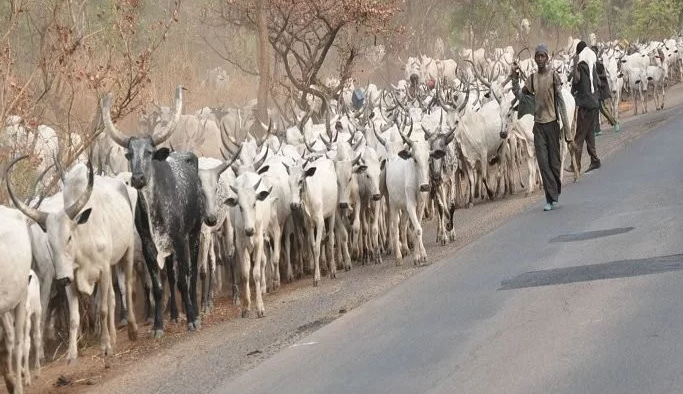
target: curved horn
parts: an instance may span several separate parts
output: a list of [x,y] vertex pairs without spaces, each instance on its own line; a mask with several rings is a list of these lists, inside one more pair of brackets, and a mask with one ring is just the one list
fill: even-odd
[[108,151],[106,156],[105,163],[105,167],[109,169],[113,174],[115,172],[111,163],[111,154],[114,148],[115,147],[111,146]]
[[259,179],[255,185],[253,187],[254,191],[257,191],[261,183],[262,179],[262,178],[259,177]]
[[9,175],[13,166],[19,161],[25,159],[29,157],[28,155],[24,155],[13,160],[10,164],[5,173],[5,176],[7,180],[7,188],[10,198],[18,209],[25,215],[34,221],[46,232],[46,222],[48,214],[37,209],[32,208],[25,204],[17,198],[15,194],[11,185],[11,181]]
[[238,150],[232,157],[228,162],[226,157],[226,161],[221,164],[213,169],[213,170],[216,174],[218,177],[237,160],[241,152],[243,146],[241,144]]
[[162,143],[168,139],[172,134],[175,130],[177,124],[180,118],[182,110],[183,96],[183,91],[185,88],[181,85],[176,86],[175,103],[173,116],[171,120],[168,125],[157,133],[152,134],[152,143],[156,146]]
[[[406,144],[407,144],[412,148],[414,143],[408,137],[402,133],[400,129],[399,130],[399,134]],[[411,121],[411,125],[410,130],[408,135],[410,135],[411,132],[412,134],[413,124],[412,119],[410,119]]]
[[126,136],[117,129],[113,122],[111,118],[111,113],[112,93],[110,92],[102,98],[101,103],[101,113],[105,128],[106,131],[112,140],[122,147],[127,148],[128,146],[129,137]]
[[372,126],[373,132],[378,141],[384,146],[386,146],[386,141],[382,136],[377,133],[374,122],[372,122]]
[[486,87],[490,89],[491,88],[491,84],[490,83],[485,81],[479,73],[476,67],[473,62],[467,59],[463,60],[468,63],[472,64],[473,73],[475,74],[476,78],[482,82]]
[[364,139],[364,137],[361,133],[361,135],[357,142],[353,145],[353,149],[354,151],[358,149],[361,145]]
[[55,152],[53,152],[53,160],[59,174],[60,178],[64,183],[65,179],[65,172],[61,164],[61,152],[59,149]]
[[352,165],[354,165],[358,164],[358,163],[361,159],[362,153],[358,153],[358,154],[354,160],[352,161]]
[[422,123],[421,125],[421,129],[422,127],[423,132],[427,138],[427,140],[431,140],[434,135],[429,132]]
[[92,165],[92,161],[89,159],[87,163],[88,175],[88,182],[86,190],[82,194],[71,206],[65,208],[64,210],[68,217],[73,220],[88,202],[92,193],[93,188],[94,184],[94,173]]
[[316,153],[316,152],[313,148],[311,144],[310,146],[306,138],[305,133],[302,133],[303,138],[304,142],[305,145],[308,151],[312,153]]
[[236,146],[240,146],[240,148],[242,144],[238,144],[229,134],[223,122],[221,121],[219,125],[219,126],[221,130],[221,140],[222,144],[230,154],[234,154],[232,149],[230,148],[229,144],[232,143]]
[[462,112],[465,108],[469,100],[470,92],[469,82],[468,81],[466,88],[466,94],[462,104],[457,108],[457,112]]
[[269,147],[270,146],[266,145],[266,149],[264,154],[261,159],[258,160],[253,163],[253,166],[254,170],[258,170],[261,166],[267,157],[269,153]]
[[[28,198],[26,202],[26,205],[30,205],[30,201],[32,200],[36,193],[39,184],[44,177],[51,168],[55,166],[54,162],[53,164],[44,169],[39,175],[35,182],[34,183],[31,188],[31,193]],[[41,194],[38,201],[35,205],[36,209],[39,206],[42,201],[44,197],[41,192]]]

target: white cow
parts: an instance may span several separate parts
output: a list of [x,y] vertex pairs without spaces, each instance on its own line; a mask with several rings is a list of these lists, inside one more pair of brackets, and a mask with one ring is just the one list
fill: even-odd
[[266,289],[264,242],[264,233],[268,223],[272,202],[268,198],[271,190],[266,190],[261,186],[262,178],[254,172],[245,172],[236,178],[234,185],[230,186],[230,193],[226,203],[230,208],[230,216],[235,230],[235,239],[236,257],[239,262],[242,287],[240,291],[242,306],[242,318],[248,317],[251,307],[250,272],[255,285],[257,317],[265,317],[265,309],[263,301],[263,295]]
[[[134,243],[134,223],[132,207],[126,186],[122,181],[112,178],[95,177],[91,165],[87,170],[87,185],[85,181],[85,166],[79,164],[62,176],[63,184],[63,208],[57,212],[43,212],[28,206],[15,197],[8,181],[8,190],[13,201],[22,212],[37,223],[47,234],[55,265],[57,278],[67,283],[74,282],[79,291],[89,295],[93,295],[94,285],[98,285],[99,304],[102,327],[100,350],[104,356],[111,356],[116,339],[115,322],[115,299],[112,284],[111,266],[122,263],[126,273],[126,287],[128,311],[128,335],[131,340],[137,339],[137,326],[133,309],[132,295],[133,291]],[[77,356],[76,342],[77,326],[75,331],[73,325],[70,330],[70,346],[67,359],[72,360]],[[73,297],[70,303],[70,311],[73,318],[78,316],[78,297]]]
[[[0,205],[0,271],[4,274],[0,275],[0,312],[3,316],[2,323],[4,341],[0,341],[0,364],[8,391],[16,394],[23,392],[21,373],[21,362],[23,358],[26,314],[26,298],[28,287],[28,279],[31,267],[31,243],[25,217],[17,210]],[[12,375],[12,360],[14,362]]]
[[[399,131],[400,136],[409,147],[403,149],[395,156],[388,157],[385,167],[386,173],[386,183],[389,211],[389,222],[392,245],[396,259],[396,264],[401,266],[404,248],[399,241],[399,222],[409,219],[414,232],[415,250],[415,256],[414,261],[417,266],[427,263],[427,257],[422,238],[422,229],[420,218],[423,206],[421,193],[429,192],[429,175],[428,171],[429,147],[426,141],[412,141]],[[398,215],[404,215],[403,219]]]
[[325,229],[325,220],[329,230],[327,240],[327,254],[332,278],[336,273],[336,263],[334,257],[334,250],[335,238],[334,229],[336,221],[338,191],[337,178],[333,161],[323,156],[287,168],[289,175],[289,182],[291,193],[291,208],[296,211],[303,210],[303,215],[306,225],[309,245],[313,247],[314,281],[314,286],[318,286],[321,280],[320,265],[321,248]]

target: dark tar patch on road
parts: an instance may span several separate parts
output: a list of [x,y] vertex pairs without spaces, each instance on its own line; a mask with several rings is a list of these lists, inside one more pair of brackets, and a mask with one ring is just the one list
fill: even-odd
[[563,284],[618,278],[623,278],[654,274],[675,271],[683,269],[683,254],[668,255],[643,259],[621,260],[599,264],[562,268],[547,270],[527,272],[509,280],[502,281],[499,290],[507,290]]
[[584,232],[580,233],[572,234],[561,235],[553,238],[549,241],[550,243],[563,242],[572,242],[588,240],[603,237],[616,235],[625,233],[633,230],[635,227],[625,227],[621,228],[616,228],[603,230]]

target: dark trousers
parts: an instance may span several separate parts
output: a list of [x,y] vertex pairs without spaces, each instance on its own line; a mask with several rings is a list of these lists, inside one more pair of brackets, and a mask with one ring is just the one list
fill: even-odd
[[546,123],[535,123],[533,129],[535,150],[545,193],[547,203],[551,203],[557,201],[561,192],[561,183],[560,179],[561,171],[560,142],[560,127],[557,121]]
[[591,159],[591,164],[600,163],[600,161],[597,155],[595,144],[595,136],[594,132],[599,124],[599,108],[593,109],[589,109],[578,107],[576,122],[576,133],[575,137],[576,151],[576,160],[579,167],[579,172],[581,169],[581,160],[584,142],[586,142],[587,151]]

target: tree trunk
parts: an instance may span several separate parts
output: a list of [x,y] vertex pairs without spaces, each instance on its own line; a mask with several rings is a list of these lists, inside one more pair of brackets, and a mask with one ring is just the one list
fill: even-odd
[[[258,36],[259,40],[258,57],[259,81],[257,100],[257,107],[256,118],[267,125],[269,121],[268,114],[268,107],[269,91],[271,79],[271,67],[270,44],[268,40],[268,28],[267,24],[268,0],[259,0],[258,6],[257,23]],[[259,122],[255,122],[254,131],[261,130],[260,135],[264,135],[266,130],[262,129]]]

